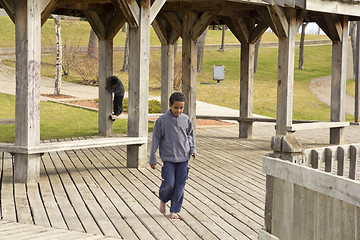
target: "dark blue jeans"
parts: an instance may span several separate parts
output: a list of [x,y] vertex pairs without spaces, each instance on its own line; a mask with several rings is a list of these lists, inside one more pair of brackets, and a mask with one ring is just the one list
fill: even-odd
[[180,212],[182,206],[184,195],[184,190],[187,178],[188,178],[188,161],[184,162],[176,163],[164,161],[163,164],[162,171],[161,175],[163,180],[160,187],[159,193],[159,197],[161,201],[165,203],[171,200],[170,212],[175,213]]
[[114,115],[120,115],[123,111],[123,101],[124,95],[120,95],[114,94],[114,101],[113,105],[114,111]]

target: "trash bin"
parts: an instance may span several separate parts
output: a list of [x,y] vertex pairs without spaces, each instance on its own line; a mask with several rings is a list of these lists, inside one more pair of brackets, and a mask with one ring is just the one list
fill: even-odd
[[213,67],[213,80],[216,80],[219,84],[220,82],[221,81],[225,79],[225,66],[223,65],[216,65],[214,66]]

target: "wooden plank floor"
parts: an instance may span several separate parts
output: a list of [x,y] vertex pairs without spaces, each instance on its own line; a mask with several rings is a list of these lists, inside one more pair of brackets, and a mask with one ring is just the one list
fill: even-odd
[[[40,239],[62,239],[68,231],[68,239],[75,239],[75,234],[86,234],[78,239],[108,239],[112,238],[135,239],[257,239],[257,233],[263,225],[265,190],[265,177],[261,170],[262,156],[270,152],[270,139],[275,133],[273,124],[256,125],[253,139],[238,139],[238,127],[206,128],[198,128],[196,140],[198,151],[198,160],[190,162],[190,173],[186,188],[183,208],[180,214],[182,220],[172,220],[159,213],[158,189],[161,182],[160,165],[155,169],[129,169],[125,167],[126,146],[55,152],[43,155],[41,165],[41,178],[39,184],[27,184],[13,183],[12,159],[10,154],[0,153],[1,206],[0,239],[5,235],[9,239],[36,239],[18,230],[23,228],[38,234]],[[321,130],[314,132],[300,132],[296,135],[303,143],[311,145],[325,145],[328,141],[328,131]],[[360,134],[353,130],[358,126],[351,126],[347,138],[360,141]],[[23,224],[18,226],[16,222]]]

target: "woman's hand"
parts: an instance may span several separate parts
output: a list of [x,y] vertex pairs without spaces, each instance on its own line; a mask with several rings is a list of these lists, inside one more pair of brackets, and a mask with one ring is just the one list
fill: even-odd
[[150,165],[152,169],[156,169],[156,164],[150,164]]

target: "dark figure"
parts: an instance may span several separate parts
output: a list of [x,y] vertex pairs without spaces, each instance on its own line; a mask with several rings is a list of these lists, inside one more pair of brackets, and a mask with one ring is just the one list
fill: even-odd
[[119,116],[123,111],[123,101],[125,92],[123,84],[119,78],[115,76],[111,76],[107,78],[107,85],[106,90],[110,92],[110,93],[114,93],[114,100],[113,105],[114,115]]

